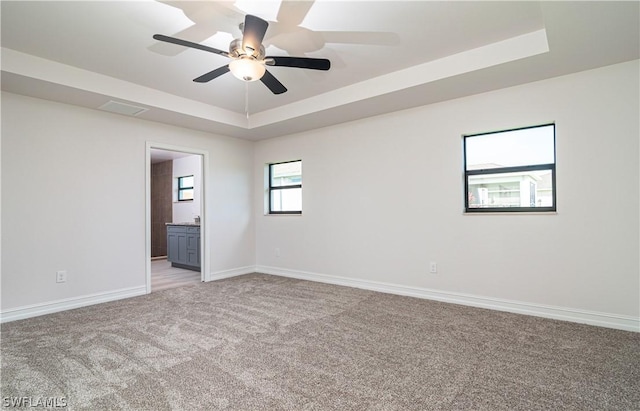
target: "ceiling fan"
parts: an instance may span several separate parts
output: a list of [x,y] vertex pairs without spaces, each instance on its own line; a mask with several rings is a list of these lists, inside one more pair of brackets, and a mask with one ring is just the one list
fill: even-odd
[[242,39],[234,39],[230,44],[228,52],[207,46],[180,39],[159,34],[152,36],[156,40],[201,50],[224,56],[233,59],[230,63],[197,77],[193,81],[203,83],[210,81],[230,71],[235,77],[246,82],[261,80],[274,94],[281,94],[287,91],[286,87],[267,70],[265,66],[276,66],[320,70],[329,70],[331,65],[329,59],[281,56],[265,56],[265,50],[262,44],[268,26],[268,22],[258,17],[246,14],[244,23],[239,26],[243,34]]

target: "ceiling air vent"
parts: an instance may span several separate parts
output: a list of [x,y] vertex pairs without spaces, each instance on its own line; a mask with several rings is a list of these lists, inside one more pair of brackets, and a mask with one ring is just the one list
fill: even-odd
[[110,112],[119,114],[132,116],[136,116],[144,112],[148,111],[149,109],[120,102],[114,101],[110,101],[99,107],[99,109]]

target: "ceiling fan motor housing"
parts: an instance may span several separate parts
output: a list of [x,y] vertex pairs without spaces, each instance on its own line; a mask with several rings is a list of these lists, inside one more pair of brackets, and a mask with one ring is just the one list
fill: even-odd
[[254,50],[248,47],[246,51],[242,47],[242,39],[234,39],[230,44],[229,49],[229,53],[230,57],[234,58],[238,58],[242,56],[247,56],[252,57],[258,60],[264,59],[265,55],[265,51],[264,46],[260,46],[259,50]]

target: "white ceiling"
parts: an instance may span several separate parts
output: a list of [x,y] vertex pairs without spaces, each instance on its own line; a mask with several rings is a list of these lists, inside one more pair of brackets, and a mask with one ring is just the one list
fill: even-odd
[[192,156],[193,154],[182,152],[160,149],[156,149],[152,148],[150,151],[150,155],[151,163],[154,164],[171,160],[174,160],[185,157]]
[[[94,108],[113,100],[149,109],[136,117],[254,140],[301,131],[388,112],[640,58],[640,2],[518,2],[354,1],[223,1],[218,2],[150,1],[1,1],[2,90]],[[226,50],[230,41],[241,36],[238,26],[248,12],[270,21],[264,42],[267,54],[330,58],[332,69],[326,72],[279,67],[268,68],[289,90],[281,95],[273,95],[261,82],[243,83],[229,73],[202,85],[191,80],[228,62],[223,56],[154,41],[152,34],[164,34]]]

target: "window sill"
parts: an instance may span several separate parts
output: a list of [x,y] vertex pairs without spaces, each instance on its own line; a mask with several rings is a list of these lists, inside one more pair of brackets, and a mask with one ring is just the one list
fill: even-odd
[[556,215],[559,213],[556,211],[544,211],[537,212],[533,211],[529,212],[530,211],[522,212],[512,212],[488,211],[486,212],[465,212],[461,213],[465,216],[474,215],[480,216],[481,215]]
[[266,216],[276,216],[274,217],[283,216],[302,216],[302,213],[267,213],[263,215]]

